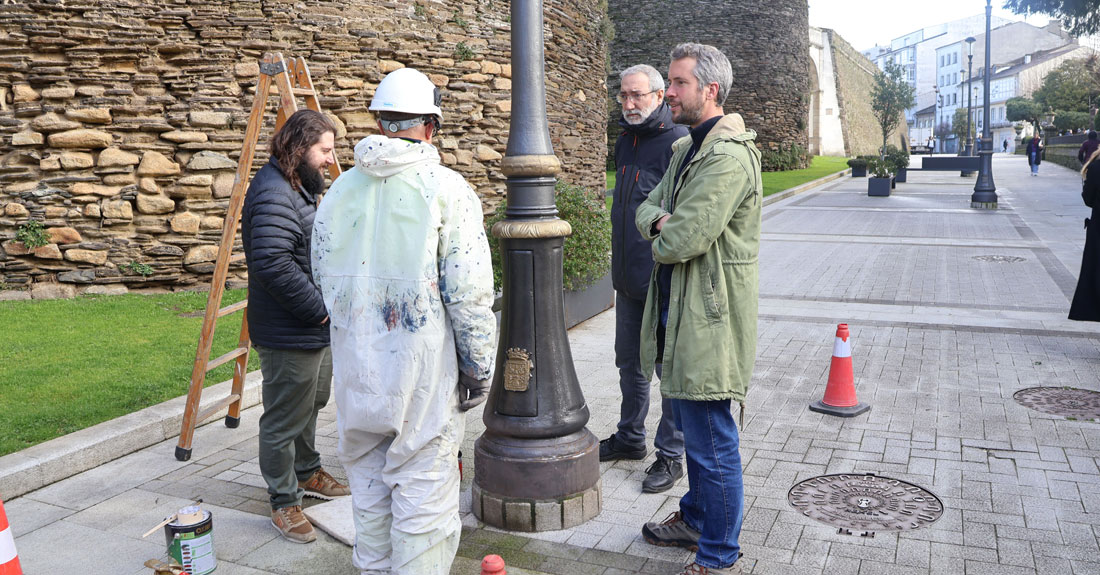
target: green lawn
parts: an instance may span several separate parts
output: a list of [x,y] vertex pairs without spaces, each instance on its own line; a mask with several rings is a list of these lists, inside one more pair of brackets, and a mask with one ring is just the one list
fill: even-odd
[[[0,456],[186,394],[207,298],[205,291],[154,295],[84,296],[70,300],[0,302],[0,394]],[[240,329],[241,311],[218,321],[212,358],[235,347]],[[207,385],[231,378],[232,362],[207,374]],[[246,295],[244,290],[227,291],[222,305],[238,301]],[[258,356],[252,353],[248,369],[258,369]]]
[[[779,172],[763,172],[764,195],[767,196],[831,174],[839,171],[847,169],[847,157],[816,156],[811,159],[811,165],[808,169]],[[607,185],[608,189],[613,189],[615,185],[615,170],[606,172]]]
[[772,194],[783,191],[828,175],[847,169],[847,157],[816,156],[811,159],[811,166],[805,169],[780,172],[763,172],[764,197]]

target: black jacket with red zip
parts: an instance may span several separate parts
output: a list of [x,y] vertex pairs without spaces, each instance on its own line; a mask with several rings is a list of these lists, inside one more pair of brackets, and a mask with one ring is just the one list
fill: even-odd
[[634,223],[636,209],[660,181],[671,159],[673,142],[689,133],[688,127],[673,123],[669,106],[663,102],[641,125],[631,125],[622,118],[618,121],[623,129],[615,145],[616,182],[611,212],[612,222],[612,278],[614,289],[636,300],[645,300],[654,263],[652,257],[650,242],[642,238]]

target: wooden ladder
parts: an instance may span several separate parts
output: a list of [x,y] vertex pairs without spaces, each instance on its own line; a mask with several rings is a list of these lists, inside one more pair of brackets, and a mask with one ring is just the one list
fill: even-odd
[[[247,308],[247,300],[221,308],[229,265],[244,260],[244,253],[233,255],[232,250],[239,223],[255,152],[273,82],[279,96],[279,104],[275,126],[276,132],[297,109],[296,96],[303,96],[308,109],[320,111],[319,101],[306,63],[303,58],[284,59],[280,53],[268,53],[261,59],[259,82],[247,126],[232,192],[229,201],[194,364],[178,443],[175,449],[175,458],[180,461],[190,460],[192,450],[192,441],[195,427],[227,407],[225,427],[234,428],[239,427],[242,395],[250,348],[247,311],[243,315],[238,343],[236,348],[214,359],[210,359],[214,331],[217,319]],[[200,401],[206,375],[209,371],[231,361],[235,361],[230,395],[208,405],[200,412]],[[342,172],[336,162],[328,168],[334,180]]]

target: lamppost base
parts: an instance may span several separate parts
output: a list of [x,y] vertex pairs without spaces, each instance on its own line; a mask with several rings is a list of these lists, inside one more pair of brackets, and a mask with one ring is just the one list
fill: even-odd
[[998,201],[986,202],[982,202],[971,200],[971,208],[980,209],[987,209],[994,210],[998,209]]
[[475,473],[472,506],[475,517],[491,526],[512,531],[531,532],[566,529],[579,525],[597,516],[601,510],[602,500],[599,466],[599,441],[586,427],[579,431],[560,438],[536,439],[508,437],[486,431],[475,443]]

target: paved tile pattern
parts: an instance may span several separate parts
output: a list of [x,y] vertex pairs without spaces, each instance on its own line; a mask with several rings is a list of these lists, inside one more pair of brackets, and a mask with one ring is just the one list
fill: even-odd
[[[996,159],[995,171],[1004,209],[994,213],[965,211],[973,181],[949,174],[913,174],[890,199],[866,198],[864,180],[845,179],[769,206],[765,211],[758,355],[742,433],[747,506],[742,536],[747,572],[797,574],[1100,574],[1100,424],[1038,413],[1017,404],[1011,394],[1025,387],[1064,385],[1100,391],[1100,336],[1094,326],[1066,322],[1067,288],[1080,265],[1080,220],[1085,213],[1072,172],[1045,165],[1042,178],[1030,178],[1022,158]],[[220,574],[353,573],[348,548],[325,535],[308,547],[287,543],[268,525],[266,492],[255,461],[258,408],[245,410],[239,430],[211,424],[196,431],[194,462],[175,462],[171,440],[5,503],[26,572],[38,574],[69,573],[77,562],[86,573],[149,573],[140,562],[165,555],[160,533],[143,540],[139,535],[182,504],[201,496],[214,514]],[[483,429],[479,409],[468,415],[463,492],[463,542],[452,573],[476,575],[479,558],[490,552],[504,555],[512,575],[673,573],[691,554],[644,544],[639,526],[675,511],[687,480],[663,494],[642,494],[639,486],[650,461],[601,463],[604,507],[596,519],[569,530],[520,535],[483,527],[469,512],[469,485],[473,475],[473,442]],[[819,474],[871,472],[912,482],[934,492],[946,506],[942,517],[926,529],[864,537],[842,534],[799,513],[787,503],[787,492],[796,482]],[[591,409],[590,429],[601,439],[614,431],[620,395],[613,360],[613,310],[570,331],[575,367]],[[841,419],[810,412],[806,406],[823,395],[836,322],[850,322],[857,394],[872,410],[854,419]],[[335,458],[335,407],[323,411],[318,440],[327,468],[344,477]],[[1015,255],[1027,261],[1012,264],[974,261],[982,254]],[[651,430],[659,414],[650,410]]]

